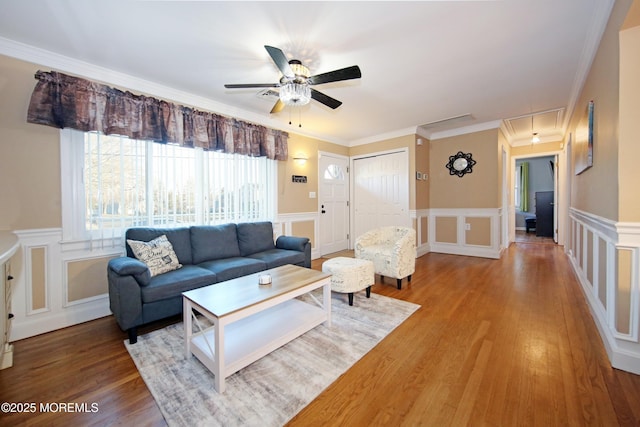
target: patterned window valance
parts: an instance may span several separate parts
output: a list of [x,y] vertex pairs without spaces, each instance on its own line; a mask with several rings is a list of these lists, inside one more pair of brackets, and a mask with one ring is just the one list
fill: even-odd
[[277,160],[286,160],[288,155],[287,143],[288,133],[175,104],[154,98],[122,91],[99,83],[53,71],[49,72],[38,71],[35,76],[38,81],[32,95],[28,111],[27,122],[61,128],[71,128],[83,131],[99,131],[105,134],[115,134],[141,140],[150,140],[161,143],[171,143],[187,147],[199,147],[205,150],[214,150],[253,156],[263,156]]

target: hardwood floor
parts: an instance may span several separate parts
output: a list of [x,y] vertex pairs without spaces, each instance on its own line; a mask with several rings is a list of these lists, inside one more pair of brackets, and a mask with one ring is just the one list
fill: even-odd
[[532,243],[551,244],[555,244],[552,237],[547,237],[537,236],[534,230],[528,233],[522,230],[516,230],[515,239],[515,243]]
[[[412,282],[397,291],[394,280],[377,281],[372,291],[417,303],[423,306],[290,421],[290,426],[327,425],[537,426],[640,425],[640,377],[611,368],[580,288],[561,247],[551,244],[531,244],[525,242],[513,244],[500,261],[430,253],[418,259]],[[126,336],[109,317],[14,343],[14,367],[0,371],[0,402],[41,403],[66,402],[97,404],[97,413],[70,413],[0,414],[0,425],[166,425],[161,414],[122,343]],[[140,329],[144,333],[180,319],[173,319]],[[319,269],[322,259],[313,262],[313,267]]]

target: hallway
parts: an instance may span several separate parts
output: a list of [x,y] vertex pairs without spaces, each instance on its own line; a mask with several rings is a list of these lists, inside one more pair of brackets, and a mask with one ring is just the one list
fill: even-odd
[[523,230],[516,230],[515,241],[517,243],[527,243],[550,244],[555,244],[552,237],[542,237],[536,236],[535,231],[532,231],[528,233]]

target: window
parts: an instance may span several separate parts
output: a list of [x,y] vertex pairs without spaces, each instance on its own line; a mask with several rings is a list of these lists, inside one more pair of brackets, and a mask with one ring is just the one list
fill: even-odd
[[325,170],[323,175],[325,180],[343,180],[345,179],[345,175],[343,170],[341,166],[339,165],[333,164],[329,164]]
[[62,164],[64,169],[73,172],[63,179],[63,234],[67,240],[121,236],[124,230],[132,226],[173,226],[266,220],[273,220],[275,215],[276,161],[261,157],[251,157],[135,140],[117,136],[109,136],[94,132],[62,130]]

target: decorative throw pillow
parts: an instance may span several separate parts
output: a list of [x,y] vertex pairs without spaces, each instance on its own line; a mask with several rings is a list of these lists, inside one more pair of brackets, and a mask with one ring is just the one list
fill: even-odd
[[136,258],[145,263],[149,267],[151,277],[159,274],[178,269],[183,266],[179,262],[172,245],[164,234],[157,238],[147,242],[126,239]]

